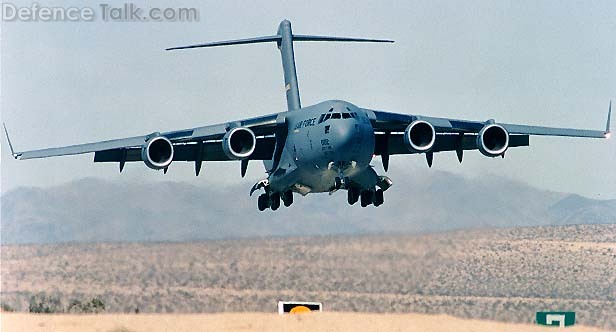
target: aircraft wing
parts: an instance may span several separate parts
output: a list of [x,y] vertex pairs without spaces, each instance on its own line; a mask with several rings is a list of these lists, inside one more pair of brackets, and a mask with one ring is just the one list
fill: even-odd
[[[443,118],[394,113],[379,111],[370,111],[373,115],[371,118],[375,131],[390,132],[403,132],[408,124],[416,120],[423,120],[428,122],[433,125],[437,133],[463,133],[476,134],[486,125],[486,121],[474,121]],[[606,138],[609,134],[609,126],[604,130],[594,130],[562,128],[535,126],[513,124],[497,123],[502,126],[511,134],[533,135],[556,136],[599,138]],[[609,115],[608,117],[608,126],[609,124]]]
[[611,102],[605,130],[594,130],[546,127],[514,124],[498,123],[493,120],[485,121],[477,121],[453,119],[385,112],[377,110],[366,110],[371,120],[375,133],[375,155],[388,156],[388,155],[422,153],[415,151],[410,151],[406,146],[404,140],[404,132],[408,125],[414,121],[421,120],[428,122],[434,127],[436,135],[433,148],[428,152],[457,151],[460,162],[463,150],[477,150],[477,134],[488,124],[495,123],[503,127],[509,134],[509,147],[528,146],[530,135],[600,138],[610,138],[610,128]]
[[257,137],[257,147],[250,159],[271,159],[274,152],[275,143],[272,137],[267,137],[275,134],[278,121],[284,122],[284,113],[278,113],[259,117],[201,127],[145,135],[97,142],[60,147],[18,152],[14,151],[7,132],[5,130],[12,154],[17,159],[29,159],[90,153],[95,152],[95,162],[109,162],[134,161],[141,160],[140,152],[142,147],[149,138],[160,135],[170,140],[174,146],[174,160],[195,160],[197,154],[192,152],[200,143],[204,146],[203,160],[231,160],[223,153],[220,141],[228,130],[235,127],[243,127],[250,128]]

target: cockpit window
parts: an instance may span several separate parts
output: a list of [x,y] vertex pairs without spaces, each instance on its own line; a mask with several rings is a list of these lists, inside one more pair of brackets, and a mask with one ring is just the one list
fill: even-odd
[[[357,118],[358,116],[356,112],[333,113],[333,108],[332,108],[327,112],[329,113],[321,114],[318,120],[319,124],[327,121],[330,119],[344,119]],[[348,107],[347,110],[349,110]]]
[[331,113],[326,113],[328,114],[321,114],[321,115],[318,121],[319,124],[324,122],[331,118]]

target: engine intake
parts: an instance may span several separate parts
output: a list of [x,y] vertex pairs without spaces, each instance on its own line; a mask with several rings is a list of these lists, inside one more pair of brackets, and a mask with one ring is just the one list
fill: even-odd
[[256,137],[253,131],[248,128],[242,127],[236,127],[227,132],[224,136],[222,142],[223,146],[223,150],[227,157],[235,160],[242,159],[246,159],[250,157],[254,151],[256,146]]
[[484,155],[490,157],[495,157],[503,154],[507,149],[509,145],[509,134],[506,129],[501,126],[497,124],[488,124],[481,129],[477,137],[477,146],[479,151]]
[[421,120],[417,120],[409,124],[405,130],[404,135],[404,140],[405,144],[410,151],[419,152],[426,152],[430,150],[434,145],[436,136],[434,127],[428,122]]
[[169,139],[163,136],[156,136],[147,140],[141,151],[141,157],[144,162],[149,168],[157,170],[165,168],[169,166],[173,160],[174,150],[173,145]]

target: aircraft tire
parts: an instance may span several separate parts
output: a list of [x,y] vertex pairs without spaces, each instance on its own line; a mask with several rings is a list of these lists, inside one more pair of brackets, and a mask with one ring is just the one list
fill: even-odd
[[269,204],[269,197],[267,196],[268,195],[264,193],[258,196],[258,207],[259,211],[263,211],[267,209]]
[[285,207],[289,207],[293,202],[293,192],[290,190],[287,191],[283,193],[282,199]]
[[360,195],[361,201],[361,206],[364,207],[365,207],[371,204],[371,192],[367,190],[363,191],[362,191]]
[[374,205],[378,207],[384,203],[384,196],[383,191],[382,189],[378,189],[375,193],[374,200]]
[[335,189],[340,189],[342,186],[342,181],[340,177],[336,177],[335,180]]
[[280,194],[278,193],[273,193],[270,197],[270,207],[273,211],[277,210],[280,206]]
[[347,198],[348,202],[350,205],[354,205],[359,199],[359,197],[360,195],[358,190],[354,188],[348,188]]

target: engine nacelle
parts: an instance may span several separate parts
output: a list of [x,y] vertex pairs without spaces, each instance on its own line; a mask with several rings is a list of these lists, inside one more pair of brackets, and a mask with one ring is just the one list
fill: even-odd
[[484,155],[488,157],[496,157],[503,154],[507,149],[509,145],[509,134],[506,129],[501,126],[497,124],[488,124],[482,128],[478,134],[477,139],[477,146],[479,151]]
[[169,139],[163,136],[155,136],[148,139],[143,147],[142,146],[141,155],[142,159],[147,166],[152,169],[159,170],[168,167],[173,160],[174,150],[173,145]]
[[242,127],[237,127],[228,131],[224,136],[222,142],[223,150],[227,157],[236,160],[249,158],[255,150],[256,144],[256,137],[253,131],[248,128]]
[[428,122],[421,120],[415,120],[406,127],[404,134],[404,141],[406,146],[410,151],[417,152],[426,152],[430,150],[433,146],[435,142],[436,133],[434,127]]

